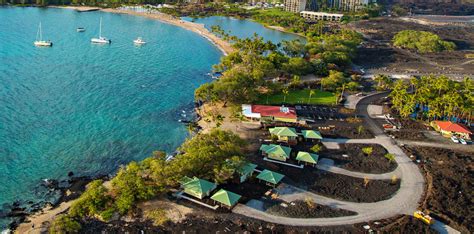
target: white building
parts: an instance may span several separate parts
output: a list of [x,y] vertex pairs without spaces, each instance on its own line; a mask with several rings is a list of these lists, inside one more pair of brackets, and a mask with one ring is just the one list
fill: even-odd
[[285,11],[294,12],[294,13],[298,13],[305,10],[306,6],[306,0],[285,0],[284,3],[284,7]]
[[324,21],[341,21],[343,16],[345,16],[343,14],[327,13],[323,12],[303,11],[301,13],[300,11],[300,16],[306,19],[307,21],[312,22],[323,20]]

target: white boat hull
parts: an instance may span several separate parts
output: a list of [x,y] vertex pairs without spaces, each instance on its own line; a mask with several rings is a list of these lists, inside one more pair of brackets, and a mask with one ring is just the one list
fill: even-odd
[[35,46],[44,47],[50,47],[54,44],[52,42],[48,41],[35,41],[34,44]]
[[103,44],[110,44],[111,42],[112,41],[108,39],[98,38],[92,38],[91,41],[92,43]]

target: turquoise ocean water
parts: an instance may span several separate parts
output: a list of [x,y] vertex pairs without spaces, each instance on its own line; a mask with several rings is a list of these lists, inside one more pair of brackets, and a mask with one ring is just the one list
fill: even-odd
[[[112,173],[121,165],[147,157],[154,150],[174,151],[184,140],[187,135],[185,128],[178,120],[191,111],[194,91],[200,84],[211,81],[207,75],[212,65],[218,63],[222,53],[207,40],[189,31],[146,18],[100,12],[79,13],[72,10],[61,9],[17,8],[0,8],[0,230],[9,220],[1,218],[2,204],[10,204],[15,201],[53,201],[57,196],[39,185],[43,179],[66,179],[70,170],[77,176],[89,176]],[[209,27],[218,24],[240,37],[247,37],[256,32],[263,37],[276,43],[297,38],[297,36],[268,29],[254,22],[223,17],[210,17],[197,21]],[[40,20],[43,26],[43,38],[53,40],[53,48],[37,48],[33,45]],[[111,45],[92,45],[90,39],[98,35],[99,18],[103,17],[103,35],[112,40]],[[140,47],[134,46],[132,42],[139,35],[149,43]],[[75,32],[77,27],[86,27],[86,33]]]
[[[187,30],[140,17],[99,12],[78,13],[72,10],[28,8],[0,8],[0,205],[18,200],[25,201],[52,200],[51,195],[36,187],[44,178],[61,179],[67,178],[67,173],[71,171],[78,175],[94,175],[114,172],[121,165],[133,160],[142,160],[154,150],[162,149],[171,152],[182,143],[187,135],[185,127],[178,121],[183,111],[192,110],[193,92],[200,84],[211,81],[207,74],[219,60],[222,53],[207,40]],[[43,39],[51,39],[54,44],[52,48],[37,48],[33,46],[39,21],[43,22]],[[94,45],[90,43],[91,37],[98,35],[99,20],[103,16],[103,34],[112,40],[112,45]],[[132,40],[141,35],[149,43],[144,46],[135,47]],[[86,27],[86,33],[75,32],[77,27]]]

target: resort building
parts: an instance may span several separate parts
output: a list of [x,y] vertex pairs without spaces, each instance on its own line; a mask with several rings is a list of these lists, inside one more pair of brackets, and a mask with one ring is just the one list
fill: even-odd
[[448,137],[455,136],[460,137],[466,139],[470,139],[470,135],[472,135],[472,132],[466,127],[460,124],[455,123],[448,121],[433,121],[432,123],[431,121],[431,126],[437,131],[441,133],[443,136]]
[[257,105],[253,105],[243,104],[242,107],[242,115],[251,120],[256,120],[262,122],[282,122],[293,123],[297,122],[297,118],[296,109],[292,107],[276,106]]
[[293,12],[294,13],[298,13],[305,10],[306,6],[306,0],[285,0],[284,3],[284,7],[285,11]]
[[331,9],[336,9],[340,11],[353,11],[362,9],[365,6],[371,3],[375,3],[378,1],[374,0],[309,0],[308,9],[312,11],[325,11]]
[[319,157],[318,155],[306,152],[299,151],[297,155],[296,160],[300,162],[304,162],[305,164],[309,164],[313,166],[314,166],[317,164]]
[[197,198],[202,199],[205,197],[210,195],[212,191],[216,189],[217,185],[213,183],[206,180],[200,179],[196,177],[192,178],[192,179],[188,177],[184,177],[181,182],[181,187],[183,190],[183,192],[187,194]]
[[276,186],[284,177],[284,175],[277,173],[266,169],[263,171],[258,175],[257,174],[257,179],[264,181],[268,184],[272,186]]
[[283,141],[288,143],[289,144],[296,144],[297,142],[297,136],[298,136],[295,129],[294,128],[284,127],[275,127],[273,128],[269,128],[269,131],[271,135],[277,137],[278,139],[278,141]]
[[300,132],[302,132],[301,134],[305,140],[309,140],[314,142],[315,141],[319,141],[323,139],[323,138],[320,132],[319,131],[311,130],[303,130]]
[[226,207],[230,209],[235,206],[238,202],[240,200],[241,196],[235,193],[222,189],[219,190],[219,191],[214,194],[211,198],[215,202],[217,202]]
[[307,22],[314,22],[322,20],[323,21],[341,21],[344,15],[342,14],[330,13],[320,12],[306,11],[302,11],[301,13],[300,11],[300,16],[304,18]]
[[239,179],[240,183],[241,183],[245,182],[248,178],[252,176],[254,172],[257,167],[257,165],[252,163],[247,163],[242,167],[237,170],[240,176]]
[[271,159],[277,160],[280,161],[285,161],[290,158],[291,153],[291,149],[292,148],[283,146],[272,144],[268,145],[265,144],[261,145],[260,150],[262,151],[262,155],[263,155]]

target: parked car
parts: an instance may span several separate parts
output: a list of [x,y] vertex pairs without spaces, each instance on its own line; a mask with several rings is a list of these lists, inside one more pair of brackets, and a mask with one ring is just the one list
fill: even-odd
[[459,139],[455,136],[451,136],[451,140],[456,143],[459,143]]
[[460,137],[459,141],[461,144],[466,145],[467,145],[467,141],[465,139],[461,138]]

